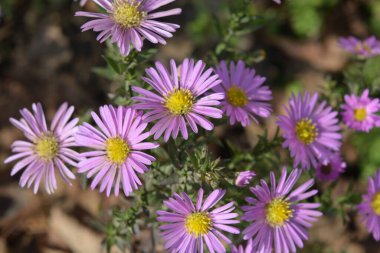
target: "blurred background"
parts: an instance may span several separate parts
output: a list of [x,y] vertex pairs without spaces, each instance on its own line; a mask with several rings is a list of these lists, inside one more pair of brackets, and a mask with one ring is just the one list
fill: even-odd
[[[24,107],[30,108],[33,102],[41,102],[50,120],[59,104],[66,101],[75,106],[78,115],[84,115],[88,110],[109,102],[109,93],[117,89],[119,83],[99,76],[95,68],[106,66],[103,57],[105,46],[96,41],[96,34],[92,32],[80,33],[80,27],[86,19],[73,16],[77,10],[98,11],[97,6],[89,0],[85,7],[80,7],[78,2],[67,0],[1,0],[0,5],[0,205],[0,253],[92,253],[105,252],[102,244],[111,207],[129,205],[126,199],[106,198],[104,194],[82,188],[79,182],[75,182],[71,188],[61,183],[56,194],[49,196],[42,190],[35,196],[31,191],[18,188],[19,175],[10,178],[11,165],[5,165],[1,162],[10,154],[10,146],[13,141],[23,138],[22,134],[9,123],[9,117],[20,118],[18,110]],[[285,0],[281,6],[269,0],[252,0],[247,8],[259,17],[254,20],[254,33],[242,33],[230,42],[238,50],[249,53],[253,61],[249,63],[259,74],[267,77],[267,83],[274,92],[275,114],[281,112],[281,105],[287,101],[287,96],[293,91],[304,90],[324,92],[331,78],[339,81],[335,84],[337,89],[343,84],[343,70],[351,59],[337,44],[338,37],[351,35],[364,38],[372,34],[380,37],[380,0]],[[165,60],[173,58],[179,61],[186,57],[204,59],[209,57],[207,52],[220,45],[221,37],[217,26],[231,23],[230,10],[235,8],[236,0],[178,0],[170,6],[182,7],[183,13],[167,20],[181,25],[181,29],[168,41],[168,45],[159,47],[157,58]],[[373,253],[380,252],[380,245],[372,239],[353,212],[348,212],[349,222],[342,222],[342,217],[325,215],[312,229],[308,246],[300,252]],[[378,128],[369,134],[346,135],[343,150],[343,156],[348,164],[347,172],[330,194],[338,196],[347,190],[351,182],[355,182],[355,189],[363,193],[366,189],[366,179],[380,166],[380,132]],[[245,129],[238,127],[221,127],[217,129],[219,135],[242,147],[255,145],[257,137],[265,128],[269,129],[269,135],[273,136],[276,128],[274,116],[263,122],[262,127],[253,125]],[[128,252],[164,252],[160,242],[154,250],[150,239],[152,230],[145,230],[134,238]],[[144,50],[155,46],[145,42]],[[112,252],[122,252],[115,247]],[[322,189],[330,185],[320,185]]]

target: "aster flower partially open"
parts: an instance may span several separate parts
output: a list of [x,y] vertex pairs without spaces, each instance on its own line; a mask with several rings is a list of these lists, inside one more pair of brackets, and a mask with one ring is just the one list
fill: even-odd
[[341,139],[340,128],[338,124],[337,113],[330,106],[326,106],[326,102],[324,101],[318,105],[317,103],[318,97],[318,93],[311,96],[308,92],[303,96],[299,93],[297,98],[293,93],[289,103],[289,107],[285,107],[287,115],[280,115],[277,123],[283,131],[283,136],[285,140],[282,147],[288,147],[291,155],[294,159],[294,167],[297,167],[300,163],[303,169],[309,169],[311,165],[315,168],[321,162],[326,162],[330,158],[332,154],[338,151],[341,145]]
[[250,188],[255,197],[247,197],[246,201],[250,204],[242,207],[244,214],[241,219],[252,223],[243,231],[244,239],[253,239],[253,243],[252,247],[258,252],[272,252],[273,249],[276,253],[287,252],[296,252],[296,247],[303,248],[303,240],[308,240],[307,229],[312,226],[311,222],[317,221],[316,217],[322,216],[321,212],[314,210],[321,205],[318,203],[301,203],[301,201],[317,194],[317,190],[309,190],[315,181],[312,178],[291,192],[301,174],[301,170],[294,169],[287,178],[286,166],[284,167],[280,178],[277,185],[274,173],[270,172],[270,187],[263,179],[260,185]]
[[165,243],[165,249],[171,252],[204,253],[204,242],[210,252],[222,253],[227,251],[221,241],[231,244],[231,242],[227,237],[220,232],[220,230],[235,234],[239,233],[238,229],[229,225],[239,223],[239,220],[234,220],[239,214],[231,212],[235,209],[234,201],[210,211],[225,195],[225,190],[218,189],[213,191],[203,203],[203,189],[199,189],[197,200],[195,205],[186,193],[176,194],[163,203],[173,212],[163,211],[157,211],[158,216],[157,221],[170,223],[160,226]]
[[233,245],[231,248],[231,253],[254,253],[252,252],[259,253],[264,253],[266,252],[262,252],[254,251],[252,245],[252,239],[249,239],[247,243],[246,247],[245,247],[241,244],[237,246]]
[[73,135],[77,129],[78,118],[70,120],[74,110],[73,106],[68,107],[67,103],[62,104],[59,108],[54,117],[48,129],[41,103],[32,104],[32,112],[25,108],[20,111],[23,119],[17,120],[11,117],[10,122],[23,132],[28,141],[15,141],[12,145],[12,150],[15,154],[7,158],[3,163],[8,163],[17,160],[19,160],[13,168],[11,172],[12,177],[18,172],[24,170],[21,176],[20,183],[21,187],[31,187],[34,183],[33,192],[37,193],[41,181],[44,182],[47,193],[52,194],[57,188],[57,183],[55,175],[57,169],[64,181],[71,185],[70,179],[75,179],[75,176],[66,165],[76,166],[80,155],[70,148],[76,146]]
[[362,222],[365,222],[368,232],[372,233],[373,237],[376,241],[380,241],[380,168],[375,174],[373,178],[369,178],[368,185],[368,190],[367,194],[363,195],[362,198],[363,198],[362,203],[357,206],[358,211],[362,216]]
[[107,14],[101,13],[86,12],[80,11],[75,13],[76,16],[96,18],[86,23],[81,27],[83,31],[92,30],[99,33],[96,39],[102,43],[111,37],[111,43],[117,43],[122,55],[129,55],[132,43],[136,51],[141,51],[144,38],[153,43],[167,44],[164,38],[170,38],[179,26],[175,24],[158,21],[155,19],[175,15],[181,14],[181,9],[177,8],[165,11],[155,12],[153,11],[176,0],[92,0],[101,7],[106,10]]
[[100,183],[100,192],[106,191],[108,197],[111,193],[112,188],[114,185],[114,195],[118,196],[121,184],[125,195],[128,196],[142,184],[137,174],[142,174],[149,170],[147,166],[151,164],[156,158],[141,151],[157,148],[159,144],[148,142],[142,142],[151,135],[147,132],[143,133],[147,126],[147,123],[143,123],[140,115],[134,109],[120,106],[116,108],[110,105],[100,107],[100,117],[94,112],[91,113],[93,119],[99,128],[99,130],[87,123],[80,126],[75,138],[78,145],[92,149],[92,150],[81,154],[82,159],[78,165],[79,168],[78,173],[87,173],[88,178],[95,176],[91,184],[92,190]]
[[342,48],[347,51],[355,55],[357,55],[366,58],[372,57],[378,55],[380,55],[380,41],[376,39],[377,38],[373,36],[369,37],[363,41],[360,40],[354,37],[351,36],[347,38],[340,38],[339,43]]
[[263,84],[267,78],[256,75],[256,71],[253,69],[246,68],[244,61],[239,61],[235,66],[235,62],[231,62],[228,70],[226,62],[222,61],[216,68],[216,72],[222,80],[221,84],[212,88],[216,92],[220,92],[225,94],[225,98],[222,102],[222,106],[223,110],[230,119],[230,124],[233,125],[236,121],[241,123],[243,126],[247,126],[253,121],[258,122],[256,118],[258,116],[266,118],[272,113],[271,105],[267,102],[272,99],[272,91],[266,86]]
[[369,89],[365,89],[360,97],[353,94],[344,96],[345,103],[341,107],[343,110],[342,115],[344,123],[349,127],[359,131],[369,132],[372,128],[380,125],[380,116],[375,114],[380,113],[380,100],[377,98],[373,99],[369,97]]
[[212,69],[208,69],[204,71],[206,64],[202,61],[195,62],[186,58],[178,69],[173,59],[170,62],[170,74],[161,62],[156,62],[156,69],[151,67],[146,70],[148,77],[143,77],[144,81],[151,85],[158,94],[139,87],[133,87],[133,90],[141,95],[132,98],[139,103],[134,105],[134,108],[148,111],[144,116],[144,121],[149,122],[158,120],[152,128],[150,133],[154,134],[154,138],[158,139],[163,133],[165,142],[171,137],[176,139],[180,130],[184,139],[188,139],[187,122],[194,133],[198,132],[197,124],[207,130],[212,130],[214,126],[211,122],[204,117],[222,118],[222,110],[215,108],[224,97],[223,93],[213,93],[205,96],[206,92],[220,83],[221,81],[218,76],[214,74]]
[[252,171],[242,171],[241,173],[240,171],[235,181],[235,185],[239,187],[243,187],[249,184],[253,177],[256,176],[256,173]]
[[342,159],[339,153],[335,153],[329,160],[329,161],[325,163],[321,163],[315,168],[316,170],[316,176],[318,180],[323,181],[333,181],[338,179],[341,174],[345,172],[346,166],[346,164]]

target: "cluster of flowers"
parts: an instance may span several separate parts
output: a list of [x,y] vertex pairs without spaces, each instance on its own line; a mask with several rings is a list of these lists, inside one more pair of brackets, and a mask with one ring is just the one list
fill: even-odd
[[[146,141],[151,135],[156,140],[162,136],[165,143],[171,136],[174,140],[180,135],[187,140],[189,129],[196,134],[200,128],[211,130],[215,127],[208,118],[222,118],[224,113],[229,118],[230,124],[240,123],[243,127],[258,121],[258,117],[268,118],[272,112],[270,103],[272,96],[271,90],[264,84],[265,78],[256,74],[255,70],[249,68],[241,61],[228,64],[224,61],[214,68],[206,68],[205,62],[186,59],[178,67],[172,59],[168,70],[161,62],[156,62],[155,67],[146,69],[147,76],[141,79],[153,88],[149,90],[134,86],[133,91],[139,95],[132,98],[136,103],[130,107],[106,105],[99,108],[99,113],[90,112],[96,127],[86,122],[78,126],[78,118],[70,119],[75,109],[64,102],[58,110],[48,128],[41,104],[33,104],[32,112],[25,108],[20,111],[22,118],[18,120],[11,118],[11,123],[23,132],[28,141],[15,141],[12,146],[13,155],[6,159],[5,163],[19,160],[12,169],[11,176],[22,170],[20,187],[33,187],[36,194],[42,181],[48,193],[53,193],[57,188],[55,169],[68,184],[75,176],[67,166],[78,167],[78,173],[85,173],[88,178],[92,178],[91,189],[99,187],[101,192],[118,196],[121,188],[127,197],[142,184],[138,175],[147,172],[155,158],[146,153],[160,144]],[[293,169],[289,175],[284,167],[277,183],[274,172],[270,172],[270,187],[264,180],[251,190],[254,196],[246,198],[248,205],[241,208],[245,212],[241,218],[251,224],[241,232],[248,242],[245,250],[242,245],[232,248],[234,252],[295,252],[297,247],[302,248],[304,240],[308,239],[307,230],[321,213],[316,210],[320,204],[300,202],[317,194],[317,190],[311,189],[315,181],[311,179],[292,191],[303,170]],[[318,102],[318,94],[300,93],[291,97],[284,114],[278,117],[278,125],[282,129],[284,140],[283,147],[289,148],[295,168],[307,169],[314,168],[319,179],[335,180],[346,166],[339,154],[342,139],[337,112],[324,102]],[[203,201],[204,191],[200,188],[195,205],[186,193],[176,194],[163,203],[170,211],[158,211],[158,221],[168,223],[160,227],[166,248],[172,252],[202,252],[205,246],[211,252],[225,252],[223,241],[228,244],[232,243],[221,231],[237,234],[241,231],[230,225],[239,223],[233,202],[217,208],[212,208],[225,196],[225,189],[216,189]],[[132,46],[140,52],[144,38],[154,43],[166,44],[164,38],[171,37],[179,25],[159,22],[153,19],[179,14],[181,9],[153,12],[158,8],[175,0],[93,0],[108,12],[102,13],[77,12],[76,15],[96,18],[82,25],[83,30],[91,29],[100,33],[97,39],[103,42],[109,38],[119,46],[121,54],[128,55]],[[342,111],[343,122],[349,127],[358,131],[367,131],[380,126],[380,100],[369,98],[369,91],[365,90],[361,96],[346,95]],[[368,195],[364,196],[363,203],[358,207],[375,239],[380,241],[380,171],[369,182]],[[241,187],[247,185],[254,176],[253,172],[247,171],[240,174],[235,183]],[[82,153],[74,152],[73,147],[81,147],[89,150]],[[363,44],[360,52],[368,51]],[[153,126],[147,131],[148,124],[153,122]]]
[[[100,107],[99,114],[92,112],[92,118],[97,127],[85,122],[78,127],[78,118],[71,119],[74,109],[65,103],[58,109],[48,129],[41,103],[33,104],[31,113],[28,109],[21,109],[22,120],[10,119],[11,123],[24,132],[28,141],[15,141],[12,147],[13,155],[6,159],[5,163],[19,160],[13,168],[11,175],[23,170],[20,182],[21,187],[34,187],[35,194],[42,180],[48,193],[53,193],[57,186],[55,168],[67,183],[76,176],[68,169],[67,164],[79,168],[77,173],[86,173],[88,178],[94,177],[91,184],[92,190],[100,184],[100,192],[105,191],[108,197],[112,191],[118,197],[121,186],[125,196],[129,195],[142,184],[138,176],[148,171],[155,158],[143,151],[156,148],[159,144],[145,141],[150,135],[157,139],[162,136],[166,143],[170,137],[175,139],[180,134],[184,139],[188,138],[188,126],[196,134],[199,126],[210,131],[214,126],[206,117],[221,118],[223,113],[228,116],[231,124],[238,122],[245,126],[257,121],[257,117],[269,117],[272,110],[269,102],[272,98],[270,89],[264,85],[265,78],[258,75],[241,61],[236,64],[232,61],[229,66],[223,61],[213,69],[206,69],[204,62],[185,59],[179,67],[172,59],[169,70],[160,62],[146,70],[147,77],[141,78],[155,90],[153,92],[136,86],[132,90],[140,95],[132,98],[136,103],[130,107],[108,105]],[[306,229],[321,213],[314,210],[319,207],[319,203],[298,203],[316,194],[316,190],[309,190],[315,181],[310,180],[291,192],[302,171],[295,168],[288,177],[285,167],[277,185],[274,173],[270,174],[270,188],[265,181],[251,190],[255,197],[246,198],[249,205],[242,207],[244,214],[241,219],[252,223],[243,232],[245,239],[255,238],[248,244],[256,251],[269,252],[272,247],[278,252],[295,251],[296,246],[303,247],[302,240],[307,239]],[[284,114],[278,117],[278,124],[283,131],[284,147],[288,147],[294,160],[294,166],[305,169],[316,168],[320,178],[336,179],[345,167],[338,153],[341,143],[341,135],[336,112],[324,102],[318,104],[318,94],[292,95]],[[224,252],[224,247],[220,240],[231,243],[219,230],[235,233],[240,232],[229,224],[236,224],[233,202],[209,211],[226,193],[222,189],[214,190],[202,204],[203,192],[201,188],[195,206],[187,194],[176,195],[163,203],[174,212],[158,211],[158,221],[172,223],[161,227],[167,248],[171,251],[189,252],[202,251],[204,241],[211,252]],[[341,118],[348,126],[359,131],[367,131],[380,125],[380,118],[376,113],[380,111],[380,100],[368,98],[369,93],[366,89],[361,96],[346,95]],[[370,183],[369,194],[359,208],[361,212],[369,216],[368,227],[373,230],[375,238],[379,240],[380,232],[377,226],[372,225],[380,218],[380,173]],[[254,174],[248,171],[240,174],[236,181],[237,186],[247,185]],[[86,152],[78,153],[71,148],[77,146],[87,148]],[[149,122],[155,122],[148,132],[146,130]]]

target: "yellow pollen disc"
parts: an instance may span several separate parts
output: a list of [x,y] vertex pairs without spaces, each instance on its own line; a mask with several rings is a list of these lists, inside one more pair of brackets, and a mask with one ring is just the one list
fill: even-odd
[[374,214],[380,215],[380,192],[379,192],[375,194],[373,199],[371,203],[371,206],[373,210],[376,213]]
[[59,146],[57,140],[54,136],[50,135],[45,135],[37,140],[36,145],[36,151],[38,156],[44,160],[51,160],[57,155],[59,150]]
[[360,122],[365,120],[367,115],[366,109],[364,108],[357,108],[359,109],[355,109],[354,112],[354,117],[356,121],[360,121]]
[[208,233],[211,228],[212,224],[212,221],[208,214],[203,212],[196,212],[198,213],[193,213],[186,217],[185,222],[185,226],[189,234],[193,234],[196,238],[200,235],[202,236]]
[[248,103],[248,99],[245,92],[240,88],[236,86],[231,86],[227,91],[227,99],[230,104],[236,107],[240,107],[244,106]]
[[266,207],[266,219],[269,225],[273,227],[277,226],[281,226],[292,217],[293,213],[288,202],[280,198],[279,198],[272,200]]
[[315,123],[314,125],[310,119],[303,119],[299,121],[298,121],[296,125],[296,129],[295,129],[298,139],[303,143],[307,145],[308,145],[314,142],[318,135],[318,133]]
[[139,10],[140,2],[136,4],[135,5],[133,0],[132,2],[122,2],[118,3],[115,5],[115,9],[113,15],[113,17],[116,23],[117,23],[124,28],[131,28],[138,27],[146,16],[145,12]]
[[191,111],[192,108],[194,103],[194,99],[192,94],[189,90],[181,89],[183,88],[176,90],[172,92],[171,92],[166,96],[165,107],[169,110],[171,114],[176,115],[182,115],[186,114]]
[[356,52],[360,53],[362,49],[363,50],[367,52],[367,53],[371,53],[372,51],[372,50],[367,44],[362,42],[363,43],[358,43],[356,46],[355,51],[356,49]]
[[126,141],[119,137],[113,137],[115,138],[111,138],[107,139],[106,144],[106,150],[107,156],[111,161],[115,163],[120,164],[124,163],[129,154],[130,150],[128,143]]

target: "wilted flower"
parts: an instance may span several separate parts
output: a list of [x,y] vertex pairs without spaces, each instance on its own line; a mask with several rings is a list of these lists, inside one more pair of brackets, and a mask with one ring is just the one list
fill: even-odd
[[363,200],[361,204],[357,206],[358,211],[363,217],[362,221],[366,223],[367,230],[371,233],[376,241],[380,241],[380,168],[375,174],[374,178],[369,178],[368,185],[368,193],[362,196]]
[[96,32],[100,32],[96,39],[102,43],[111,37],[111,43],[117,43],[122,55],[128,55],[130,50],[131,43],[137,51],[141,51],[144,38],[153,43],[167,44],[164,38],[170,38],[179,26],[175,24],[157,21],[154,19],[180,14],[182,9],[177,8],[165,11],[157,12],[153,11],[176,0],[94,0],[99,6],[106,10],[107,13],[96,13],[79,11],[74,15],[95,18],[82,26],[82,31],[92,30]]
[[320,163],[316,168],[316,176],[318,180],[323,181],[333,181],[338,179],[341,174],[345,172],[346,166],[346,164],[342,159],[339,153],[335,153],[330,159],[328,162],[324,163]]
[[20,187],[30,187],[34,183],[34,188],[33,192],[37,193],[41,181],[44,181],[46,191],[50,194],[54,192],[57,188],[57,183],[55,175],[56,169],[64,180],[71,185],[70,179],[75,179],[75,176],[66,165],[76,166],[80,155],[70,148],[76,146],[73,135],[77,129],[78,118],[70,120],[74,110],[73,106],[68,107],[67,103],[62,104],[59,108],[54,117],[49,128],[47,126],[44,113],[41,104],[32,104],[33,114],[26,108],[19,110],[23,118],[19,120],[11,118],[10,122],[23,132],[28,141],[15,141],[12,145],[12,151],[16,153],[5,160],[4,163],[8,163],[20,159],[13,168],[11,172],[12,176],[24,168],[20,181]]
[[349,95],[344,95],[345,103],[341,106],[343,110],[342,114],[343,118],[343,122],[348,126],[358,131],[363,131],[368,132],[374,127],[380,125],[380,116],[376,115],[380,110],[380,100],[377,98],[373,99],[369,97],[369,89],[365,89],[361,96]]
[[361,56],[366,58],[374,56],[380,54],[380,41],[377,40],[376,37],[372,36],[362,41],[356,38],[351,36],[352,37],[345,38],[341,38],[339,41],[340,46],[347,51],[353,54]]
[[147,132],[143,133],[147,126],[147,123],[143,123],[140,115],[133,109],[120,106],[117,109],[110,105],[100,107],[100,117],[94,112],[91,113],[93,119],[99,128],[99,130],[87,123],[81,125],[75,137],[78,145],[89,148],[93,150],[80,154],[83,158],[78,165],[79,168],[78,173],[87,173],[88,178],[95,176],[91,184],[92,190],[100,183],[100,192],[106,191],[107,196],[109,196],[113,186],[115,196],[118,196],[121,184],[126,197],[128,196],[142,184],[136,173],[143,174],[150,169],[146,166],[151,164],[155,158],[141,151],[157,148],[159,144],[148,142],[142,142],[151,135]]
[[242,171],[244,172],[239,172],[239,173],[236,179],[235,184],[236,185],[240,187],[244,187],[244,186],[248,185],[251,180],[256,174],[255,172],[251,171]]
[[341,139],[340,128],[338,124],[337,113],[329,106],[326,107],[326,102],[324,101],[318,105],[317,103],[318,97],[318,93],[311,96],[306,92],[303,98],[300,92],[297,98],[293,93],[289,103],[289,107],[285,107],[287,115],[283,115],[279,116],[278,124],[283,131],[283,136],[285,140],[282,147],[288,147],[291,155],[294,159],[294,167],[297,167],[300,163],[302,168],[309,169],[311,165],[315,167],[321,162],[328,161],[332,154],[338,151],[341,145]]
[[161,222],[166,222],[170,223],[160,227],[165,243],[165,249],[171,252],[204,253],[204,243],[206,243],[207,247],[210,252],[222,253],[227,251],[221,241],[231,244],[231,242],[227,237],[220,232],[220,230],[236,234],[240,231],[236,228],[229,225],[239,223],[239,220],[232,220],[239,215],[236,213],[231,213],[235,208],[234,201],[210,211],[225,195],[225,190],[218,189],[213,191],[203,203],[203,189],[199,189],[196,206],[185,192],[180,195],[176,194],[173,197],[163,203],[174,212],[162,211],[157,211],[158,216],[157,220]]
[[268,86],[263,85],[266,79],[267,78],[256,75],[256,71],[253,69],[246,68],[244,62],[240,61],[235,65],[235,63],[231,61],[229,70],[225,61],[222,61],[216,68],[216,72],[222,80],[221,84],[212,88],[216,92],[220,92],[225,94],[225,98],[222,102],[222,106],[223,110],[230,119],[230,125],[234,124],[236,121],[245,126],[249,125],[253,120],[258,124],[256,117],[268,117],[272,112],[271,105],[267,102],[272,99],[272,94]]
[[287,174],[286,167],[284,167],[280,178],[277,185],[274,173],[270,172],[270,186],[263,180],[261,184],[251,188],[251,190],[255,197],[247,197],[248,206],[241,207],[245,212],[242,219],[252,223],[243,231],[244,239],[253,239],[253,244],[254,252],[272,252],[273,248],[276,253],[285,252],[296,252],[296,247],[303,248],[303,240],[308,240],[307,229],[312,226],[311,222],[317,221],[316,217],[322,216],[321,212],[314,210],[321,205],[318,203],[301,203],[299,202],[317,194],[317,190],[312,190],[308,191],[315,181],[312,178],[293,191],[291,191],[301,174],[301,170],[294,169],[287,179]]
[[179,70],[173,60],[170,61],[170,74],[161,62],[156,62],[156,69],[151,67],[146,70],[149,77],[143,77],[143,80],[150,84],[158,94],[139,87],[133,87],[133,90],[141,95],[137,97],[133,97],[134,100],[140,102],[133,106],[141,110],[149,110],[144,116],[144,121],[150,122],[158,120],[150,131],[157,140],[163,133],[165,142],[171,137],[176,139],[180,130],[184,139],[188,139],[187,122],[194,133],[198,132],[197,124],[207,130],[212,130],[214,125],[203,116],[208,116],[214,118],[222,118],[222,111],[214,107],[220,105],[220,100],[224,97],[223,93],[213,93],[205,96],[206,92],[220,83],[221,81],[218,76],[214,74],[212,69],[208,69],[204,71],[206,64],[202,61],[194,62],[194,60],[185,59]]

